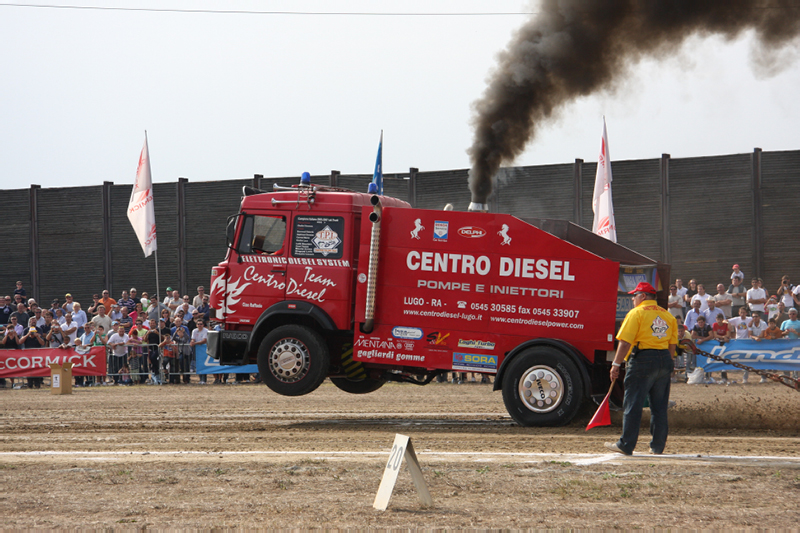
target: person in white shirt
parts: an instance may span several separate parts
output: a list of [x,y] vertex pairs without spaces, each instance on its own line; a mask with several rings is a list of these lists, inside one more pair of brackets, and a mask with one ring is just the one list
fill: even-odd
[[683,319],[683,301],[682,296],[677,294],[677,286],[673,284],[669,287],[670,293],[668,300],[668,310],[680,323]]
[[692,305],[694,301],[699,300],[701,303],[700,311],[704,313],[704,312],[708,310],[708,301],[711,296],[707,294],[703,284],[697,284],[697,294],[693,296],[691,300]]
[[778,298],[782,301],[787,309],[794,306],[793,291],[795,287],[790,281],[789,275],[784,275],[782,278],[781,286],[777,289],[776,294]]
[[761,286],[761,278],[753,278],[751,281],[752,288],[747,291],[747,302],[751,312],[756,311],[764,313],[768,296],[765,290]]
[[770,296],[767,303],[765,307],[767,315],[765,318],[768,320],[774,318],[778,315],[778,306],[776,298],[774,296]]
[[64,336],[64,344],[69,345],[73,345],[78,335],[77,333],[78,327],[76,322],[72,318],[72,314],[68,312],[65,315],[65,320],[61,328],[62,332]]
[[760,319],[760,312],[753,312],[751,322],[748,328],[750,337],[750,339],[758,341],[762,340],[762,334],[768,327],[768,323]]
[[732,318],[728,321],[731,339],[741,340],[749,339],[749,327],[751,322],[751,318],[747,316],[747,310],[743,307],[739,309],[739,316]]
[[[762,335],[765,330],[768,329],[768,323],[760,319],[760,313],[757,311],[752,311],[752,319],[748,329],[751,340],[759,341],[762,340]],[[744,371],[743,376],[743,383],[748,383],[749,371]],[[767,379],[762,376],[760,383],[766,383]]]
[[682,285],[682,279],[676,277],[675,284],[677,288],[677,294],[682,300],[682,304],[683,310],[682,315],[685,315],[687,305],[684,297],[686,296],[688,289]]
[[193,298],[192,304],[195,308],[199,308],[202,304],[203,300],[204,295],[205,297],[205,292],[204,286],[198,286],[197,289],[198,294]]
[[118,325],[116,332],[107,339],[107,346],[113,350],[113,356],[109,358],[109,375],[112,375],[115,383],[119,383],[120,379],[119,372],[125,362],[128,350],[127,344],[129,340],[128,336],[125,332],[125,325]]
[[204,321],[200,319],[196,321],[196,328],[192,331],[191,338],[190,346],[194,347],[197,345],[206,344],[207,342],[208,329],[204,325]]

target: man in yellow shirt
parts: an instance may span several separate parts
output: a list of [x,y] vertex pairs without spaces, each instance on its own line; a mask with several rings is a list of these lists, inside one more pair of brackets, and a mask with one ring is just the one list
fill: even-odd
[[673,371],[678,337],[677,323],[673,315],[655,303],[656,291],[649,283],[642,282],[632,291],[634,307],[625,318],[617,336],[619,342],[610,373],[612,381],[618,378],[622,361],[628,361],[624,380],[623,433],[617,443],[605,443],[606,448],[625,455],[632,455],[638,439],[644,402],[648,398],[651,412],[650,423],[650,452],[654,454],[663,453],[668,433],[667,413],[670,388],[670,377]]

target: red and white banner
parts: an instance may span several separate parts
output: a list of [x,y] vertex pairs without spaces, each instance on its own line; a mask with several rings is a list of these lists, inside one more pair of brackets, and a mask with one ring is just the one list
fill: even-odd
[[14,349],[0,350],[0,378],[19,377],[46,377],[51,375],[50,363],[64,364],[68,362],[73,364],[72,372],[73,376],[102,376],[106,374],[106,352],[103,345],[89,348],[79,348],[80,352],[75,349],[46,348],[19,350]]
[[135,181],[128,207],[128,218],[144,251],[146,258],[157,249],[156,228],[154,210],[151,171],[147,138],[146,139],[140,157]]
[[592,203],[594,218],[592,232],[614,242],[617,242],[611,187],[612,179],[612,173],[605,117],[601,143],[601,149],[597,166],[596,179]]

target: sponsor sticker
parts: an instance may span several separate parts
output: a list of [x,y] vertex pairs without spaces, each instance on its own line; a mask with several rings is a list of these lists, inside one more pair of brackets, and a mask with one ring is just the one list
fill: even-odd
[[484,237],[487,233],[484,229],[479,227],[473,226],[466,226],[458,229],[458,234],[463,237],[468,238],[477,238]]
[[462,339],[459,339],[458,344],[458,348],[478,349],[493,350],[495,347],[495,343],[487,341]]
[[423,335],[422,329],[411,327],[396,326],[392,330],[392,337],[400,339],[407,339],[414,340],[421,339]]
[[338,253],[338,247],[342,242],[337,232],[330,228],[327,224],[322,230],[318,231],[312,241],[314,245],[314,254],[319,253],[325,256]]
[[453,363],[452,368],[455,370],[475,371],[496,370],[497,368],[497,361],[498,359],[496,355],[475,354],[461,353],[457,352],[453,354]]
[[437,331],[430,333],[426,336],[426,340],[433,345],[446,346],[446,341],[450,334],[451,333],[442,333]]
[[434,241],[448,241],[449,221],[435,221],[434,225],[433,238]]

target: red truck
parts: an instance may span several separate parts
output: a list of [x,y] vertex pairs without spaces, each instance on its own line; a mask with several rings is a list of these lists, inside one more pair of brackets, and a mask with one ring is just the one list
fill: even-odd
[[[223,328],[208,334],[208,353],[225,365],[257,363],[262,380],[271,390],[284,395],[302,395],[314,391],[327,376],[339,389],[357,394],[375,391],[387,381],[427,384],[444,372],[470,372],[495,375],[494,390],[502,390],[505,406],[514,420],[524,426],[561,425],[573,419],[584,399],[609,390],[607,353],[614,348],[615,325],[621,306],[629,301],[625,288],[642,280],[654,282],[659,272],[657,263],[567,222],[540,220],[530,222],[505,214],[414,209],[399,199],[328,187],[303,184],[267,192],[245,186],[240,212],[227,220],[227,259],[212,269],[210,301]],[[603,256],[588,250],[594,246],[604,251]],[[620,260],[632,266],[620,270]]]

